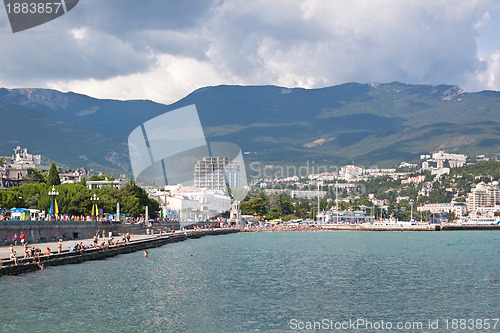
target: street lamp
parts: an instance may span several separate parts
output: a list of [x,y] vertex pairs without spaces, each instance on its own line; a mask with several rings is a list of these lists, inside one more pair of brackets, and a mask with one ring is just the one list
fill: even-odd
[[411,209],[411,217],[410,222],[413,221],[413,204],[414,204],[413,200],[410,200],[409,205],[410,203]]
[[97,228],[97,223],[98,209],[98,205],[99,197],[94,193],[93,197],[90,198],[90,199],[93,204],[92,211],[92,215],[94,216],[96,228]]
[[60,195],[59,194],[59,192],[55,190],[55,186],[53,184],[52,190],[48,192],[48,194],[52,199],[51,205],[50,208],[49,213],[54,216],[54,222],[58,221],[57,220],[58,207],[56,199],[56,196]]

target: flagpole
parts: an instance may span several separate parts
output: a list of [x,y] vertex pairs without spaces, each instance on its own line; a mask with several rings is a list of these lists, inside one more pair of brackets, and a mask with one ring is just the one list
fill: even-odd
[[55,190],[55,186],[53,184],[52,190],[47,194],[52,197],[52,201],[49,213],[52,215],[54,215],[54,224],[56,224],[57,219],[57,215],[58,211],[56,197],[57,196],[59,195],[59,192]]
[[94,192],[93,198],[92,196],[90,199],[93,204],[92,213],[93,217],[94,215],[95,221],[95,225],[97,229],[97,222],[98,210],[98,206],[99,196],[98,198]]

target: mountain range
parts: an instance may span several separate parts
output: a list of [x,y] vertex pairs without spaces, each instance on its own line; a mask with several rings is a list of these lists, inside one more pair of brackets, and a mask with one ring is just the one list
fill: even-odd
[[420,154],[441,150],[472,155],[500,153],[500,92],[488,91],[469,93],[456,86],[444,85],[411,85],[395,82],[386,84],[372,83],[367,84],[351,83],[317,89],[289,88],[273,86],[219,86],[200,88],[174,104],[166,105],[144,100],[121,101],[95,98],[71,92],[66,93],[45,89],[0,89],[0,112],[2,119],[0,155],[10,156],[16,146],[27,147],[31,153],[38,154],[61,165],[71,168],[83,166],[108,172],[131,173],[126,139],[132,130],[147,120],[169,111],[192,104],[196,105],[207,141],[237,143],[243,150],[246,162],[258,161],[267,164],[299,165],[306,161],[339,165],[347,164],[387,166],[398,162],[418,159]]

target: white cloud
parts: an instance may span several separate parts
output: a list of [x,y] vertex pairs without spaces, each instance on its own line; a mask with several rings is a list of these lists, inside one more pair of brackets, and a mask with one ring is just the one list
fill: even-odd
[[486,68],[482,71],[478,71],[475,76],[471,78],[471,83],[473,90],[500,90],[500,52],[490,55],[489,59],[485,59],[483,63],[487,64]]
[[[496,6],[491,0],[382,0],[376,1],[354,0],[294,0],[254,1],[238,0],[216,1],[197,0],[182,2],[174,6],[162,1],[148,0],[131,7],[121,6],[119,1],[111,0],[105,2],[90,0],[78,5],[71,13],[73,20],[55,20],[50,33],[2,35],[5,47],[0,50],[0,55],[9,66],[0,68],[0,77],[6,85],[39,86],[76,91],[98,97],[126,99],[139,98],[171,103],[202,86],[221,84],[272,84],[288,86],[319,87],[347,82],[396,81],[431,84],[457,84],[468,90],[499,89],[498,77],[499,57],[495,52],[478,56],[478,30],[492,24],[491,10]],[[69,31],[62,34],[56,31]]]
[[223,64],[229,71],[245,81],[314,87],[351,81],[389,81],[398,80],[410,83],[456,83],[477,70],[479,65],[475,41],[476,35],[475,24],[483,18],[486,2],[456,1],[371,1],[354,0],[338,1],[307,0],[303,1],[280,1],[278,6],[269,6],[267,2],[230,1],[218,8],[213,21],[208,26],[212,36],[217,36],[211,45],[210,58],[214,63]]
[[87,39],[88,38],[87,29],[85,28],[74,28],[76,29],[72,29],[70,32],[74,39],[81,40]]
[[111,96],[116,99],[148,99],[159,102],[167,103],[171,103],[193,91],[204,86],[222,84],[230,84],[234,83],[230,77],[224,77],[215,71],[209,64],[190,58],[181,58],[168,55],[161,55],[157,57],[157,63],[147,71],[123,76],[119,76],[103,80],[75,80],[67,81],[63,80],[48,82],[47,84],[49,88],[65,91],[76,91],[98,98],[108,98]]

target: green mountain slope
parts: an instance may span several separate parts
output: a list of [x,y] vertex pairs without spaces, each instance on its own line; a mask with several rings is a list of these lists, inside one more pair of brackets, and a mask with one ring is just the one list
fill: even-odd
[[196,103],[209,140],[237,142],[244,150],[257,153],[248,155],[248,159],[277,163],[291,162],[298,163],[306,159],[336,163],[380,164],[385,165],[399,161],[416,159],[420,154],[438,150],[456,151],[470,154],[499,152],[500,125],[498,121],[500,114],[500,93],[487,91],[476,93],[467,93],[455,86],[437,86],[407,85],[397,82],[389,84],[362,84],[352,83],[339,86],[310,90],[273,87],[246,87],[220,86],[198,90],[172,106],[173,108]]
[[42,153],[42,158],[58,162],[58,164],[73,168],[84,166],[88,168],[107,171],[121,170],[126,172],[129,168],[128,150],[125,144],[117,139],[107,136],[102,133],[86,129],[61,121],[56,121],[33,109],[13,105],[9,106],[0,106],[0,113],[2,117],[2,125],[0,147],[1,154],[10,156],[15,146],[28,147],[30,152],[36,154]]
[[[130,131],[145,121],[170,110],[192,104],[196,105],[208,141],[234,142],[240,145],[248,162],[295,164],[311,161],[335,164],[354,163],[362,165],[388,165],[399,161],[416,159],[421,154],[439,150],[469,154],[500,153],[500,93],[491,91],[468,93],[455,86],[408,85],[396,82],[387,84],[366,84],[352,83],[319,89],[292,89],[273,86],[222,86],[201,88],[170,106],[147,101],[119,101],[95,99],[87,96],[42,89],[0,89],[0,114],[12,128],[1,133],[0,155],[8,155],[16,145],[26,146],[34,153],[38,153],[73,167],[82,165],[82,155],[96,165],[107,169],[125,170],[129,169],[126,143]],[[31,130],[20,132],[13,128],[27,126]]]

